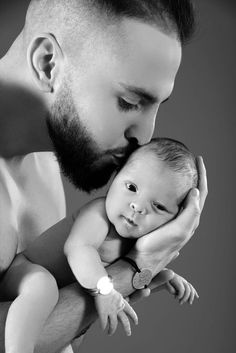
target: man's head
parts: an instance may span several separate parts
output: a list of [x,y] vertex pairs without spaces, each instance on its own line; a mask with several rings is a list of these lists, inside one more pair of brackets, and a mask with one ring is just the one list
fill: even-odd
[[166,138],[159,138],[151,140],[151,142],[137,149],[129,158],[127,162],[115,178],[109,189],[106,199],[106,211],[109,219],[114,225],[117,231],[121,236],[137,238],[152,231],[174,218],[177,214],[186,196],[190,189],[197,186],[198,180],[198,175],[195,158],[185,145],[177,141]]
[[[193,28],[193,19],[192,8],[188,0],[171,1],[159,0],[102,1],[98,0],[33,0],[29,8],[24,29],[24,42],[27,49],[28,64],[33,78],[40,90],[46,93],[49,109],[47,120],[51,137],[62,169],[75,185],[87,191],[104,185],[130,148],[130,141],[141,145],[150,141],[154,130],[156,117],[160,104],[170,97],[181,59],[181,46],[189,37]],[[83,167],[87,160],[87,168]]]

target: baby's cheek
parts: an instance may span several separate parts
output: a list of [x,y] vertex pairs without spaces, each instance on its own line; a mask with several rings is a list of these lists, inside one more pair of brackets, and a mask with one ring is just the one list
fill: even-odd
[[158,228],[168,222],[170,218],[170,215],[164,214],[166,215],[162,214],[164,215],[154,215],[152,220],[150,222],[149,228],[149,232],[150,232]]

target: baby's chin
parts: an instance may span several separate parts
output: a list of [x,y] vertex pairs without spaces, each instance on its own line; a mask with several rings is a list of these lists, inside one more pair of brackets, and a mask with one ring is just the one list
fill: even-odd
[[114,224],[116,231],[122,238],[133,239],[137,239],[143,236],[144,234],[138,226],[136,230],[134,226],[134,229],[130,228],[132,229],[126,228],[123,224],[122,226],[119,224]]

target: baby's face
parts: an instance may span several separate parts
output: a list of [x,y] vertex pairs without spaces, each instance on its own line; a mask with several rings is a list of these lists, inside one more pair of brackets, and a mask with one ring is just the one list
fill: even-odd
[[166,163],[159,160],[150,153],[135,158],[131,163],[127,165],[118,173],[109,189],[106,200],[106,209],[107,215],[111,223],[115,226],[116,230],[122,237],[133,238],[137,238],[154,230],[175,217],[179,209],[179,205],[183,200],[190,188],[189,179],[171,170]]

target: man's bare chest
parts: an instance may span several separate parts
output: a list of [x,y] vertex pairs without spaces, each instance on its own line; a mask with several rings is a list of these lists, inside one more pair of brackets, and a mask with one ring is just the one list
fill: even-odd
[[21,159],[13,159],[9,161],[0,160],[0,221],[1,227],[0,232],[9,232],[9,238],[12,230],[17,234],[18,242],[17,252],[24,250],[29,243],[51,226],[65,216],[65,203],[63,189],[59,172],[58,166],[52,164],[56,161],[50,161],[50,155],[36,156],[33,154]]

